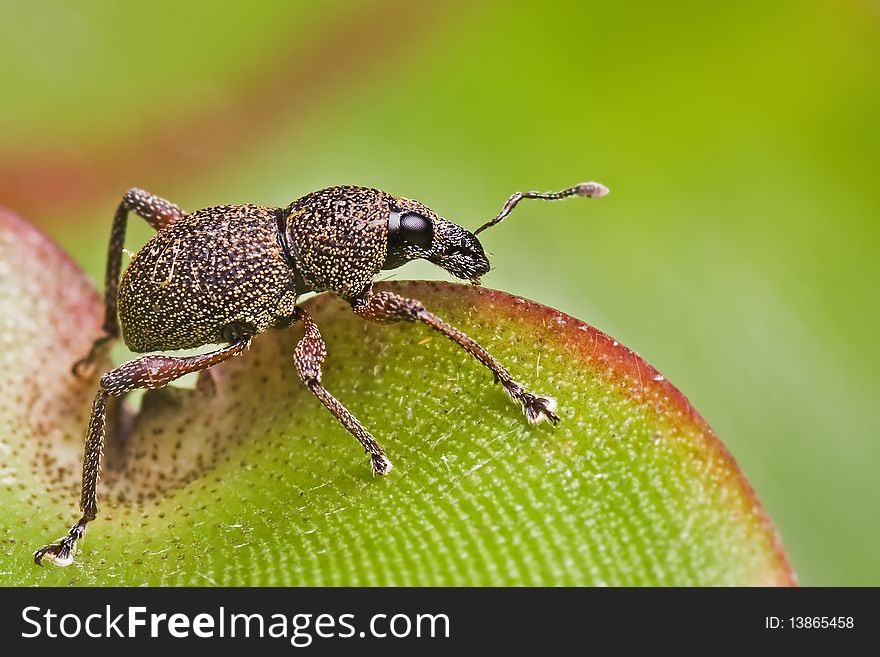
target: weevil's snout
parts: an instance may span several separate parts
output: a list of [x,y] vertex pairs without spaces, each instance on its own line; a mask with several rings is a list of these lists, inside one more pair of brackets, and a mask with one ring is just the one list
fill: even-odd
[[490,265],[479,239],[471,232],[449,221],[439,219],[435,224],[435,233],[432,245],[432,253],[426,258],[431,262],[441,267],[456,277],[470,280],[475,282],[489,271]]
[[460,226],[441,217],[422,204],[406,198],[397,198],[388,220],[388,250],[383,269],[393,269],[415,258],[423,258],[441,267],[456,277],[478,282],[479,277],[487,273],[490,267],[481,243],[475,235]]

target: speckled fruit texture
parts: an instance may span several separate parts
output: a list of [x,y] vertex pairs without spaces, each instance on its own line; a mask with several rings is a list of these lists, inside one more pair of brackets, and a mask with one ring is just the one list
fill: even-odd
[[733,459],[682,394],[633,352],[580,321],[537,304],[484,288],[438,283],[396,283],[377,286],[420,299],[427,307],[475,337],[532,390],[558,397],[561,423],[530,428],[485,370],[424,325],[365,325],[338,299],[323,295],[305,303],[328,343],[324,384],[374,432],[397,467],[387,478],[374,478],[362,450],[299,382],[290,358],[302,327],[259,335],[249,352],[214,369],[215,390],[170,388],[147,393],[124,446],[110,437],[97,518],[90,526],[74,565],[66,569],[33,565],[32,550],[61,535],[76,518],[82,442],[96,379],[79,382],[68,371],[100,332],[100,297],[74,264],[56,247],[18,217],[0,213],[0,584],[469,585],[712,585],[793,584],[794,577],[773,526]]

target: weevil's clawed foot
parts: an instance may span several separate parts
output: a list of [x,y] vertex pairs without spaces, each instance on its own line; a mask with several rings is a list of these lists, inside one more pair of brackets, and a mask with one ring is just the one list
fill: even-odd
[[375,453],[371,455],[372,467],[374,474],[385,476],[393,469],[393,465],[384,453]]
[[558,423],[559,419],[555,412],[557,408],[557,403],[554,398],[537,396],[524,390],[520,385],[514,382],[504,383],[503,384],[505,390],[512,400],[520,404],[528,422],[533,425],[538,424],[546,419],[550,421],[554,426]]
[[90,377],[95,370],[95,360],[90,351],[89,355],[75,362],[71,370],[72,374],[79,379],[86,379]]
[[94,342],[87,356],[75,362],[71,370],[74,376],[81,379],[88,379],[94,372],[98,362],[109,350],[116,338],[106,334]]
[[81,520],[73,526],[67,536],[61,539],[56,543],[45,546],[36,551],[34,555],[34,560],[36,564],[42,566],[44,558],[57,566],[66,567],[73,563],[76,550],[76,543],[81,538],[84,533],[86,523]]
[[215,397],[217,393],[217,387],[213,376],[210,371],[206,369],[199,372],[195,389],[203,396],[206,398],[211,399]]
[[555,412],[558,404],[554,398],[536,396],[529,393],[524,393],[521,401],[525,415],[529,423],[534,425],[539,423],[546,419],[550,421],[554,426],[558,424],[559,418]]
[[42,566],[44,558],[55,565],[64,567],[72,564],[76,545],[76,541],[68,536],[61,540],[57,543],[45,546],[36,551],[34,555],[35,564]]

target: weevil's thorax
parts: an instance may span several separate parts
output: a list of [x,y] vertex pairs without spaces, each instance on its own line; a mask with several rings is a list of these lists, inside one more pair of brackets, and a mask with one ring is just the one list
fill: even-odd
[[279,230],[287,255],[306,288],[315,291],[332,291],[347,299],[356,296],[368,286],[385,261],[388,243],[388,221],[393,205],[393,197],[379,190],[364,187],[340,186],[317,191],[300,198],[279,214]]

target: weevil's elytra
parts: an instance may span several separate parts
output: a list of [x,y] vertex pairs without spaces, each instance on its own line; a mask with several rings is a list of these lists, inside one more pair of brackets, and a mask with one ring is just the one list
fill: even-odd
[[[599,183],[584,183],[555,193],[526,192],[513,194],[497,216],[473,233],[440,216],[421,203],[374,189],[350,186],[333,187],[313,192],[280,209],[253,205],[222,205],[186,213],[174,204],[134,187],[126,192],[114,216],[108,251],[103,332],[87,355],[73,366],[74,374],[88,372],[118,337],[134,352],[174,351],[214,344],[228,345],[196,356],[146,355],[121,365],[103,375],[93,405],[86,438],[81,494],[82,517],[59,542],[41,548],[34,554],[37,565],[47,558],[57,565],[69,565],[88,523],[97,517],[97,485],[103,455],[108,398],[135,390],[160,388],[189,373],[205,370],[247,350],[253,338],[271,328],[285,328],[300,320],[306,328],[291,357],[301,380],[368,452],[374,473],[386,475],[393,466],[371,433],[321,383],[321,366],[328,355],[317,324],[296,302],[306,292],[332,291],[347,301],[355,314],[374,323],[423,322],[451,340],[490,370],[512,400],[520,404],[529,423],[558,422],[555,399],[531,393],[478,343],[428,310],[420,301],[372,289],[372,281],[381,270],[394,269],[413,259],[424,258],[457,277],[477,283],[490,267],[476,234],[502,221],[523,198],[555,200],[572,196],[601,197],[609,191]],[[120,280],[127,216],[131,210],[143,218],[158,232],[131,260]]]
[[155,235],[131,261],[121,279],[118,294],[118,311],[124,342],[132,351],[145,352],[196,348],[206,344],[230,342],[229,326],[251,326],[250,336],[260,333],[274,325],[278,318],[292,315],[296,297],[294,276],[281,250],[273,210],[256,206],[220,206],[197,211],[183,217]]

